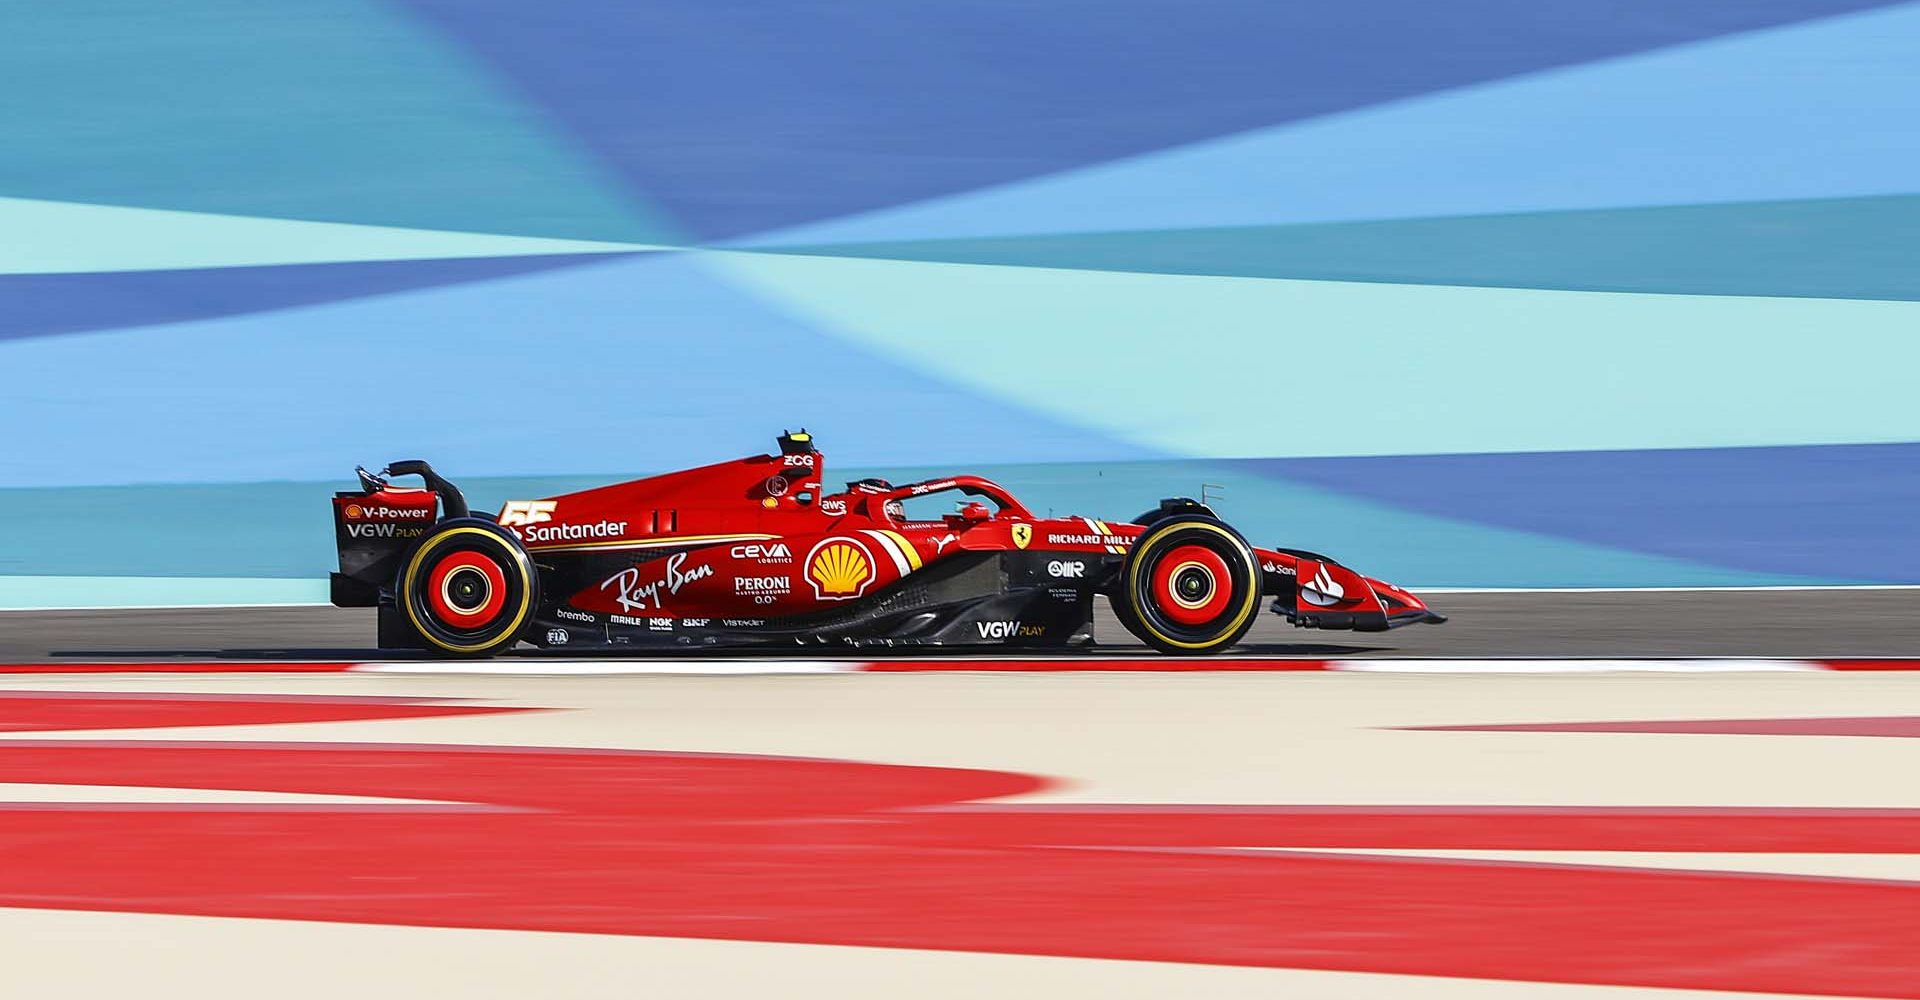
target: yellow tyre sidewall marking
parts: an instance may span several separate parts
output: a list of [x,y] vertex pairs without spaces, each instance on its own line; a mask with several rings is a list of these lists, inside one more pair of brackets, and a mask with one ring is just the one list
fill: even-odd
[[[1220,640],[1189,642],[1169,637],[1159,630],[1140,608],[1134,607],[1134,614],[1144,628],[1165,643],[1183,649],[1205,649],[1220,646]],[[1167,531],[1194,529],[1206,530],[1219,535],[1248,557],[1247,566],[1257,566],[1242,540],[1221,526],[1198,522],[1181,522]],[[1249,586],[1243,606],[1230,624],[1219,633],[1223,636],[1230,636],[1237,632],[1244,621],[1257,609],[1260,593],[1259,587]],[[1126,598],[1130,604],[1138,602],[1140,573],[1149,560],[1139,557],[1129,573]],[[1157,541],[1161,532],[1150,532],[1133,545],[1136,554]]]
[[467,645],[448,643],[434,636],[420,621],[411,598],[417,576],[427,556],[442,546],[446,540],[469,534],[483,537],[507,549],[522,571],[523,581],[520,603],[511,626],[501,635],[512,636],[517,634],[530,610],[532,586],[532,569],[524,552],[507,543],[496,534],[475,526],[461,526],[431,537],[410,559],[399,598],[415,631],[432,644],[451,652],[468,653],[485,649],[500,642],[500,638]]

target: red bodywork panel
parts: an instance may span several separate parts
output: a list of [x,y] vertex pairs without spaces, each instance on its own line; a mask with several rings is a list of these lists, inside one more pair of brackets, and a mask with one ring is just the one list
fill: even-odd
[[339,521],[346,525],[394,524],[420,526],[430,525],[434,521],[438,502],[436,495],[429,490],[389,486],[367,495],[337,496],[333,498]]
[[[543,553],[614,553],[674,550],[668,557],[640,560],[568,596],[571,606],[621,619],[742,618],[797,615],[832,609],[877,592],[922,569],[964,552],[1039,550],[1121,557],[1144,529],[1139,525],[1081,517],[1039,518],[991,479],[956,475],[898,487],[860,486],[846,493],[823,493],[824,455],[810,452],[740,459],[539,500],[508,501],[498,517],[537,559]],[[1323,616],[1424,613],[1425,605],[1403,590],[1361,576],[1337,563],[1256,547],[1266,593],[1292,594],[1298,580],[1301,613]],[[899,501],[948,491],[985,500],[936,520],[905,520]]]

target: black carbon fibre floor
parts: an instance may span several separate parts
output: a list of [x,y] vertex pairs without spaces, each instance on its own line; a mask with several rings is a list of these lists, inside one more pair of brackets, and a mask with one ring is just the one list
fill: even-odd
[[[1265,616],[1236,651],[1238,655],[1321,657],[1679,657],[1702,656],[1865,657],[1920,655],[1920,590],[1763,591],[1471,593],[1433,595],[1433,605],[1454,619],[1443,626],[1418,626],[1382,634],[1295,630],[1273,615]],[[214,658],[356,659],[370,657],[373,626],[370,612],[322,607],[0,612],[0,663],[57,662],[63,660]],[[1151,655],[1102,610],[1097,655]]]

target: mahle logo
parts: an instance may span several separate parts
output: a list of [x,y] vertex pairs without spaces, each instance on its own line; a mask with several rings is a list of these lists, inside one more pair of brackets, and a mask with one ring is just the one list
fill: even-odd
[[552,520],[558,501],[542,500],[535,501],[509,501],[504,504],[497,523],[505,526],[531,525]]
[[848,538],[834,538],[821,541],[810,551],[805,572],[819,600],[845,600],[859,597],[873,580],[871,552],[860,541]]

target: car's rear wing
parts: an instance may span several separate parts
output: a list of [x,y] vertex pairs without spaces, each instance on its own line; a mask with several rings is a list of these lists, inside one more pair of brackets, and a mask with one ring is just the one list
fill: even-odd
[[[380,604],[382,588],[391,586],[406,551],[441,517],[467,516],[469,507],[459,489],[439,475],[423,460],[407,460],[391,464],[378,475],[356,467],[361,489],[334,493],[333,514],[340,569],[330,575],[331,604],[343,607],[371,607]],[[388,482],[390,476],[419,475],[427,488],[395,487]]]

